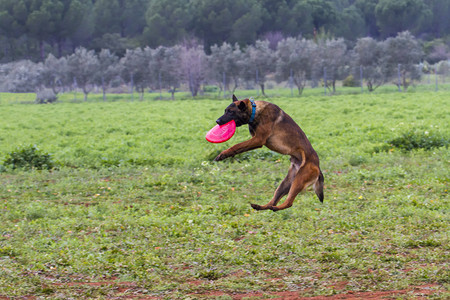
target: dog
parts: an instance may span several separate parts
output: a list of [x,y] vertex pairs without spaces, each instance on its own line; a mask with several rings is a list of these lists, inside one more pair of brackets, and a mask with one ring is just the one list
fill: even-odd
[[[276,105],[265,101],[256,101],[247,98],[239,101],[234,94],[231,103],[225,110],[225,114],[215,121],[218,125],[222,125],[234,120],[237,127],[248,124],[250,133],[253,138],[237,144],[221,152],[214,160],[219,161],[223,160],[241,153],[265,146],[271,150],[286,155],[290,155],[290,167],[287,175],[277,188],[271,201],[265,205],[251,204],[251,207],[256,210],[268,210],[276,211],[285,209],[291,207],[297,195],[312,184],[316,194],[322,203],[324,199],[323,186],[324,188],[324,177],[319,165],[319,158],[303,131],[291,117]],[[280,199],[287,194],[286,200],[281,204],[277,206]]]

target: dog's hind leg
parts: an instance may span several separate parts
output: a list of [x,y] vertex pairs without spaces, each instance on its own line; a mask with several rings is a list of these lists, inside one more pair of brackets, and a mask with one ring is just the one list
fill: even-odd
[[300,163],[295,159],[291,159],[291,164],[287,175],[280,184],[276,190],[272,199],[269,203],[263,206],[262,206],[255,204],[251,204],[252,208],[256,210],[263,210],[270,209],[274,206],[276,206],[280,199],[284,196],[288,194],[291,187],[293,181],[299,169],[300,165]]
[[291,207],[295,199],[298,194],[309,186],[317,181],[320,174],[319,168],[314,165],[310,164],[306,164],[303,168],[299,170],[294,179],[286,199],[281,205],[277,206],[272,206],[270,209],[274,211],[282,210]]

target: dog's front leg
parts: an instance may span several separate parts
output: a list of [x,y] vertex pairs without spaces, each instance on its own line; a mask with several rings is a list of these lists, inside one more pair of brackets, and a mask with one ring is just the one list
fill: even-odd
[[258,148],[260,148],[264,145],[264,141],[263,140],[259,138],[254,137],[249,140],[240,143],[233,146],[228,149],[221,152],[214,160],[216,161],[220,161],[226,159],[226,158],[235,156],[237,154],[248,151]]

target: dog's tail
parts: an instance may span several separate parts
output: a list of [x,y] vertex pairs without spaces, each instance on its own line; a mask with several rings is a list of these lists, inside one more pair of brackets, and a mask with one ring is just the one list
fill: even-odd
[[323,203],[324,197],[323,189],[324,187],[324,177],[322,172],[320,169],[320,173],[319,176],[317,180],[314,184],[314,189],[316,194],[321,202]]

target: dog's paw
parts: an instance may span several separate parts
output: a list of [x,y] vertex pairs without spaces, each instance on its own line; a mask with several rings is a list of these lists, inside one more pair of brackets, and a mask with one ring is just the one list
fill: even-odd
[[250,204],[253,209],[257,210],[261,210],[261,206],[257,204]]
[[223,152],[219,154],[214,160],[215,161],[220,161],[225,159],[226,157],[223,153]]
[[280,209],[276,206],[272,206],[268,209],[270,209],[275,212],[279,210]]

